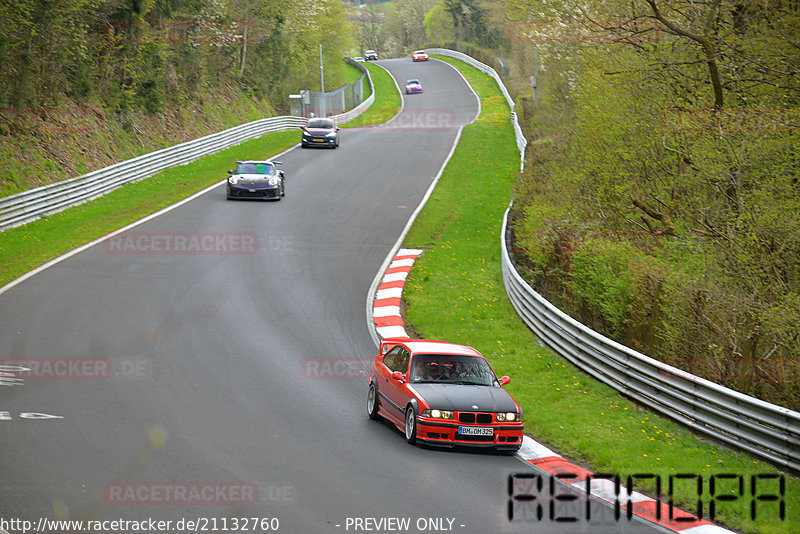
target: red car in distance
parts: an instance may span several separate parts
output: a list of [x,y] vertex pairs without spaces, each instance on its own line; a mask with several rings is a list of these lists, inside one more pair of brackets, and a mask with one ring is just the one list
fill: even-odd
[[412,53],[412,60],[416,62],[417,61],[428,61],[429,57],[426,51],[422,50],[418,50],[413,52]]
[[447,447],[457,446],[492,447],[499,450],[516,451],[521,447],[524,427],[522,417],[522,409],[502,386],[511,381],[506,375],[498,379],[486,359],[473,347],[431,340],[400,338],[388,338],[381,341],[379,354],[374,358],[369,378],[367,409],[369,417],[374,420],[384,418],[403,431],[408,442]]

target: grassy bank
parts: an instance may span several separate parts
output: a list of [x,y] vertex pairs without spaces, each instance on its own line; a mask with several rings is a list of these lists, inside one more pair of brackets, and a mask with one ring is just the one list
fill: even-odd
[[102,197],[20,227],[0,233],[0,287],[10,281],[50,259],[126,225],[189,196],[225,178],[234,160],[270,156],[290,147],[298,142],[298,132],[292,131],[272,133],[202,158],[188,165],[167,169],[152,177],[121,187]]
[[[350,64],[345,62],[345,83],[352,83],[358,80],[363,74],[359,69],[354,66]],[[371,93],[370,89],[365,77],[363,84],[364,94],[364,99],[368,98]]]
[[[103,108],[100,102],[79,105],[66,102],[62,106],[37,109],[0,109],[0,198],[83,174],[90,171],[163,148],[194,139],[244,123],[281,114],[265,100],[248,96],[241,92],[228,88],[220,91],[201,90],[181,106],[173,106],[154,114],[139,110],[112,112]],[[358,80],[363,72],[343,62],[344,79],[348,83]],[[396,94],[396,89],[382,78],[381,93],[386,87],[386,94]],[[373,68],[373,76],[389,76],[383,69]],[[378,123],[383,113],[378,113],[371,120]],[[365,82],[365,98],[371,94]],[[400,107],[398,97],[394,108]]]
[[[499,245],[502,214],[509,202],[519,159],[505,101],[491,78],[460,62],[454,62],[482,98],[482,114],[474,124],[465,127],[460,142],[433,195],[409,233],[404,246],[426,250],[416,263],[406,285],[407,320],[420,336],[472,345],[488,357],[498,374],[513,377],[508,389],[524,407],[527,433],[563,455],[595,472],[614,473],[624,477],[635,474],[661,475],[666,493],[669,476],[681,473],[702,476],[704,517],[708,518],[709,476],[734,473],[744,479],[746,494],[731,502],[716,502],[716,522],[741,531],[772,533],[800,532],[800,484],[796,478],[786,477],[786,520],[779,520],[778,503],[759,502],[757,520],[751,520],[749,486],[754,475],[778,473],[771,465],[704,440],[672,422],[638,407],[609,387],[600,384],[548,350],[540,347],[532,333],[524,326],[506,297],[502,280]],[[674,488],[675,505],[697,514],[696,481],[683,481]],[[717,493],[734,494],[735,482],[727,481]],[[642,483],[640,489],[652,492],[655,487]],[[778,491],[774,481],[770,489]]]
[[140,109],[115,112],[103,109],[101,103],[79,105],[66,103],[62,106],[37,110],[0,110],[0,192],[0,196],[5,196],[66,179],[159,149],[194,139],[244,123],[278,114],[266,101],[252,98],[231,89],[214,92],[204,90],[197,93],[191,101],[153,114]]

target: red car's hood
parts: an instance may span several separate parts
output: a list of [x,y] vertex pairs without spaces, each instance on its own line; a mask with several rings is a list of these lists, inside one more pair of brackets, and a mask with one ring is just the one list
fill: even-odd
[[421,397],[433,408],[443,410],[493,412],[517,412],[517,406],[510,394],[500,387],[471,385],[428,383],[411,383],[410,386],[414,388]]

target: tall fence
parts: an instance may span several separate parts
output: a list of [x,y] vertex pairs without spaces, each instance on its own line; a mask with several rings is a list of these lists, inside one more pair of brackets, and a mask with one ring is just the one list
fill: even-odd
[[322,117],[344,113],[348,109],[352,109],[358,106],[364,99],[363,83],[365,79],[370,83],[367,69],[361,64],[349,58],[345,58],[346,63],[359,69],[362,73],[361,77],[354,82],[349,83],[334,91],[326,92],[301,91],[296,103],[297,107],[293,106],[292,113],[305,117],[317,116]]
[[[171,167],[188,163],[202,157],[271,132],[300,128],[306,124],[307,118],[291,116],[283,116],[262,119],[231,128],[223,131],[114,164],[78,177],[43,186],[0,199],[0,231],[22,225],[104,195],[122,185],[143,179]],[[375,97],[371,79],[367,71],[361,66],[366,74],[368,84],[372,90],[370,97],[351,110],[332,116],[338,124],[344,123],[358,116],[371,106]]]

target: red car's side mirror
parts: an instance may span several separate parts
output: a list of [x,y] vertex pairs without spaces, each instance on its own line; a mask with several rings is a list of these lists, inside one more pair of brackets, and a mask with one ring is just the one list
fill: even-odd
[[508,376],[504,376],[499,379],[499,382],[502,387],[503,386],[509,383],[510,383],[510,377]]
[[401,382],[404,382],[405,378],[403,374],[399,371],[394,371],[391,376],[394,379]]

